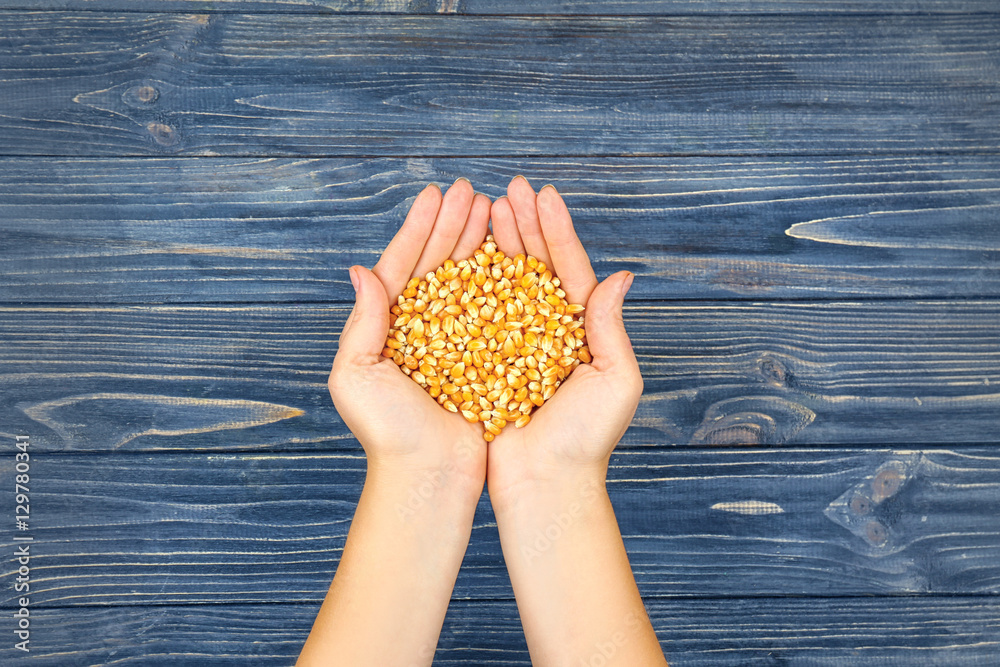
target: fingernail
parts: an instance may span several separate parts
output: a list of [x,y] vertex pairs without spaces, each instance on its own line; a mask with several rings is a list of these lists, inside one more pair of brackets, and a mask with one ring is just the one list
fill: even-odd
[[559,193],[558,192],[554,185],[550,184],[545,184],[541,189],[543,190],[547,188],[549,188],[553,190],[557,195]]
[[471,186],[471,181],[467,178],[463,176],[456,179],[455,183],[457,183],[460,181],[464,181],[470,184]]
[[359,279],[356,274],[353,268],[349,268],[349,274],[351,282],[356,294],[359,289]]
[[512,179],[512,181],[514,180],[521,179],[527,182],[526,176],[519,174]]
[[623,298],[627,295],[628,291],[629,291],[634,279],[634,275],[630,271],[622,284],[622,292]]

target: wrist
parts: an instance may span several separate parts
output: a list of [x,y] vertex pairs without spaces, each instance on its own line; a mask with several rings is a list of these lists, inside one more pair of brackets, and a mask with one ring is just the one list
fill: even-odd
[[483,466],[465,466],[450,460],[432,463],[428,462],[415,463],[410,461],[391,458],[387,460],[369,457],[364,487],[370,493],[402,505],[410,513],[420,510],[473,512],[482,493],[484,482]]
[[552,474],[527,474],[519,480],[501,485],[491,478],[488,489],[492,506],[497,516],[517,520],[522,516],[532,520],[539,516],[547,517],[551,513],[569,513],[573,515],[583,512],[596,501],[607,497],[606,484],[606,466],[592,466],[566,467]]

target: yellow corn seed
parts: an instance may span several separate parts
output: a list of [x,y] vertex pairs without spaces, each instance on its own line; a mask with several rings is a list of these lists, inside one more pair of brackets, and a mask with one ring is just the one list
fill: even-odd
[[499,397],[497,402],[501,405],[506,405],[513,397],[515,393],[513,390],[508,387],[502,391]]
[[578,364],[591,362],[592,356],[586,342],[582,316],[584,305],[567,303],[560,281],[543,262],[522,253],[510,258],[498,248],[493,237],[489,235],[470,258],[455,262],[449,259],[432,272],[410,279],[392,307],[392,323],[381,355],[390,359],[449,411],[458,412],[469,422],[485,424],[484,440],[490,441],[511,423],[518,429],[528,423],[530,412],[543,404]]

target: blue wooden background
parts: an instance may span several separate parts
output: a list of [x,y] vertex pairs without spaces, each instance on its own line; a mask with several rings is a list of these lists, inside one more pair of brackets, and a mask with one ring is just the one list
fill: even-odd
[[[324,382],[351,299],[346,267],[373,263],[423,183],[465,177],[494,198],[517,172],[564,193],[600,277],[624,268],[637,274],[625,314],[647,385],[635,419],[612,460],[609,486],[639,586],[672,665],[1000,665],[1000,7],[995,0],[557,0],[0,0],[0,479],[3,579],[0,663],[42,665],[288,665],[298,653],[335,569],[363,479],[364,455],[331,406]],[[437,665],[530,664],[485,495],[441,637]],[[31,654],[14,650],[15,535],[31,534]],[[31,526],[27,534],[14,530],[14,436],[31,439]]]

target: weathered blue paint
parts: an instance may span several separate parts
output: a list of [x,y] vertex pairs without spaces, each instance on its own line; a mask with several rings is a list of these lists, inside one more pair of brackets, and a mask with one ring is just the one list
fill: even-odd
[[[208,2],[197,0],[0,0],[0,443],[27,432],[32,443],[33,652],[25,664],[290,664],[299,649],[336,566],[364,474],[364,456],[331,405],[324,382],[351,299],[345,267],[374,263],[422,183],[465,176],[494,198],[517,172],[564,192],[599,275],[627,268],[637,274],[625,316],[645,377],[646,395],[611,464],[609,487],[641,591],[672,665],[992,665],[1000,647],[998,477],[1000,430],[1000,10],[992,0],[915,0],[884,5],[864,0],[617,1],[335,0]],[[529,664],[488,501],[483,496],[436,665]],[[16,602],[7,566],[0,606],[9,613]],[[0,454],[0,480],[12,480],[14,457]],[[22,655],[4,644],[0,663],[21,664]],[[4,555],[14,551],[10,530],[0,535]],[[13,489],[0,483],[4,506],[13,507]]]
[[3,154],[90,156],[236,155],[257,156],[582,156],[594,158],[633,155],[896,155],[995,152],[1000,141],[1000,14],[808,15],[559,18],[493,17],[53,13],[5,14],[0,126]]

